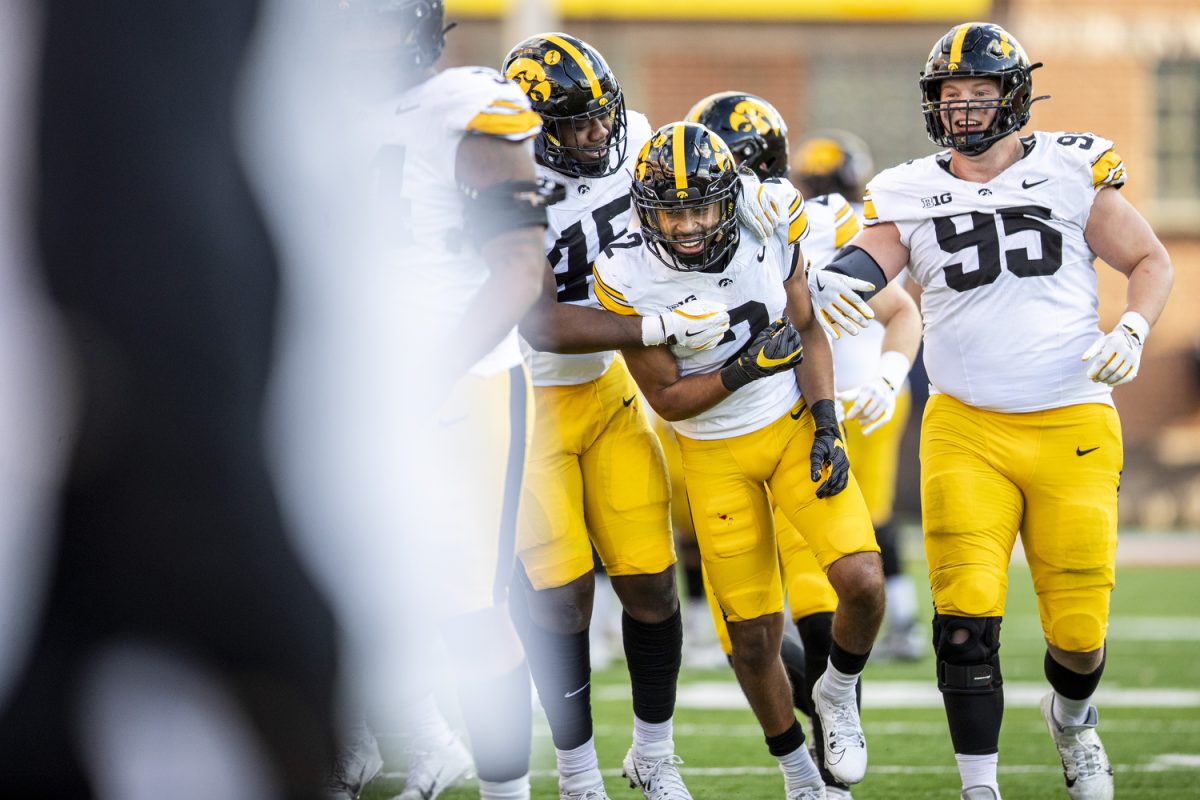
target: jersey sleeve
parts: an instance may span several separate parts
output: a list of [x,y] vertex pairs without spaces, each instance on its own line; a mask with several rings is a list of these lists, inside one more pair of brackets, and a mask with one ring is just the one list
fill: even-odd
[[593,265],[593,285],[596,298],[603,308],[611,312],[628,316],[639,315],[633,303],[632,283],[628,278],[628,271],[623,254],[617,251],[613,251],[612,257],[602,252]]
[[809,221],[803,197],[798,190],[796,196],[788,208],[787,240],[789,245],[794,245],[804,241],[808,237],[810,230]]
[[451,128],[469,135],[484,135],[512,141],[531,139],[541,131],[542,123],[540,116],[532,110],[528,97],[513,83],[494,70],[482,67],[456,69],[447,81],[442,99],[451,110],[447,118]]
[[1063,190],[1059,196],[1060,207],[1056,207],[1056,211],[1065,217],[1072,220],[1082,228],[1086,228],[1092,205],[1096,196],[1102,189],[1110,187],[1118,189],[1124,185],[1126,173],[1122,157],[1116,152],[1112,141],[1091,133],[1061,132],[1048,135],[1046,145],[1053,150],[1058,168],[1064,176],[1062,183]]
[[830,196],[830,205],[834,213],[834,248],[835,252],[850,243],[861,231],[863,227],[862,221],[849,202],[840,194],[834,193]]
[[1097,192],[1104,188],[1110,187],[1118,189],[1125,185],[1126,172],[1123,160],[1116,151],[1112,142],[1105,140],[1098,139],[1097,144],[1103,143],[1107,145],[1107,149],[1091,163],[1091,169],[1090,176],[1092,187]]

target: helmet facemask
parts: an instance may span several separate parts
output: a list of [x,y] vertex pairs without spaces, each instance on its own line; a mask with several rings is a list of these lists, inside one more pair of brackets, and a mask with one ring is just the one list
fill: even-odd
[[656,193],[651,185],[636,180],[632,187],[634,205],[638,214],[642,234],[649,248],[665,266],[683,272],[720,272],[729,264],[739,240],[736,204],[742,185],[731,170],[727,178],[710,183],[707,192],[696,186],[680,189],[669,187]]
[[[969,156],[982,154],[995,142],[1021,129],[1029,122],[1032,103],[1043,98],[1033,98],[1031,72],[1042,64],[1031,64],[1019,42],[1000,26],[991,23],[974,22],[956,26],[937,41],[931,51],[919,81],[922,98],[922,108],[929,137],[934,143]],[[995,98],[942,100],[941,93],[944,82],[949,79],[987,79],[995,82],[999,96]],[[948,123],[948,115],[965,111],[980,114],[994,112],[992,121],[982,130],[957,133]]]
[[[575,115],[557,117],[543,112],[543,129],[535,145],[536,154],[540,161],[553,170],[568,176],[590,178],[605,177],[616,173],[624,162],[627,150],[627,120],[623,97],[619,89],[615,93],[607,92],[589,101],[585,110]],[[598,119],[607,120],[610,125],[606,139],[599,144],[571,143],[574,138],[569,132],[573,131],[582,136]]]

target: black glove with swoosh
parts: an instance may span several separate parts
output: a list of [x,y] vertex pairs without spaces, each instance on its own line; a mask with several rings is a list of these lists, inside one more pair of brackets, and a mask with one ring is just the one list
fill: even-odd
[[726,389],[733,392],[751,382],[793,368],[803,360],[803,348],[799,333],[786,317],[782,317],[758,333],[732,363],[722,368],[720,373],[722,382]]
[[844,447],[833,401],[826,399],[817,402],[810,408],[816,428],[810,456],[811,480],[815,482],[820,481],[824,466],[828,465],[830,470],[828,477],[816,490],[816,497],[821,498],[830,497],[839,493],[848,485],[850,463]]

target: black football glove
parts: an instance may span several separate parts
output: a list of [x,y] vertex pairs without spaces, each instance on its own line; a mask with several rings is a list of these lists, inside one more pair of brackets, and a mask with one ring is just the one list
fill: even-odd
[[803,349],[799,333],[784,316],[770,325],[757,334],[734,362],[722,368],[720,373],[722,382],[726,389],[733,392],[751,382],[795,367],[803,360]]
[[829,477],[816,489],[816,497],[821,498],[830,497],[841,492],[848,484],[850,464],[844,447],[833,401],[827,399],[816,402],[810,409],[816,426],[810,457],[811,479],[814,483],[820,480],[824,466],[828,465],[830,469]]

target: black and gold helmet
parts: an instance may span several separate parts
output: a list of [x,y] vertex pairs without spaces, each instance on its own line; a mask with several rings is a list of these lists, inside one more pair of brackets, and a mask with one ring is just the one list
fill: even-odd
[[[1014,37],[998,25],[984,22],[970,22],[956,26],[938,40],[933,47],[919,81],[927,133],[935,144],[952,148],[966,155],[977,155],[984,152],[997,140],[1020,129],[1029,122],[1032,103],[1043,98],[1033,98],[1031,72],[1042,64],[1031,64],[1023,48]],[[999,82],[999,98],[992,100],[966,100],[944,103],[940,100],[941,83],[949,78],[992,78]],[[943,114],[951,108],[995,110],[995,117],[986,130],[957,135],[947,128]]]
[[413,77],[433,66],[444,48],[446,31],[451,28],[444,25],[444,0],[324,0],[338,29],[337,33],[342,39],[343,54],[354,62],[351,66],[384,72],[394,69],[400,76]]
[[786,125],[777,109],[764,99],[753,94],[729,91],[710,95],[695,104],[685,117],[687,121],[700,123],[718,135],[729,146],[739,165],[748,167],[762,179],[787,176],[789,157]]
[[[502,70],[506,77],[517,83],[528,96],[535,111],[541,115],[544,124],[535,146],[538,161],[562,174],[579,177],[602,177],[614,174],[622,165],[626,152],[626,114],[622,91],[613,73],[597,50],[581,40],[563,33],[545,33],[523,40],[511,50],[504,60]],[[564,139],[573,135],[571,131],[586,131],[595,119],[608,125],[607,137],[599,144],[567,146]]]
[[837,193],[852,201],[861,198],[864,185],[873,175],[873,161],[868,147],[859,137],[847,131],[830,129],[811,133],[799,144],[794,180],[805,196],[818,196]]
[[[677,122],[661,127],[643,147],[637,159],[632,187],[633,201],[647,245],[666,266],[681,271],[719,272],[725,269],[735,253],[739,238],[736,205],[742,187],[737,175],[737,166],[727,145],[715,134],[700,124]],[[668,230],[673,217],[687,219],[693,226],[684,233]]]

